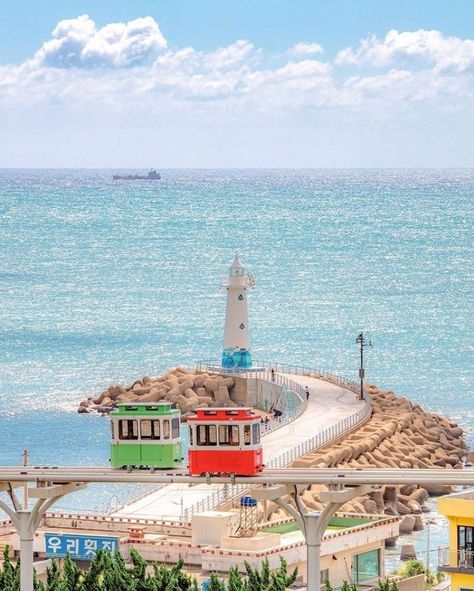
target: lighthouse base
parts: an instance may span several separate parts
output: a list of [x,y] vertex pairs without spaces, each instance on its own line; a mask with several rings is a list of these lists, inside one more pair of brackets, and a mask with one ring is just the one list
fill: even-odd
[[250,351],[243,349],[239,349],[229,348],[224,350],[222,356],[222,363],[221,361],[222,368],[229,369],[247,369],[252,367],[252,357]]

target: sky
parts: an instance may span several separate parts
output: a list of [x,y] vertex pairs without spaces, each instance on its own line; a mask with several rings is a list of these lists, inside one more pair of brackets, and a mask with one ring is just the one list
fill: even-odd
[[306,168],[337,167],[474,167],[474,2],[470,0],[341,0],[92,0],[0,0],[0,167],[181,168],[271,167]]

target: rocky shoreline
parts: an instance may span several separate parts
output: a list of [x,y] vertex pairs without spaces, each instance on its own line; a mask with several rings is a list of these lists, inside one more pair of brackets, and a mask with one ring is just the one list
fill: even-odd
[[[418,405],[405,398],[396,396],[392,391],[384,392],[371,385],[368,389],[372,402],[372,416],[367,422],[337,443],[307,454],[294,462],[293,467],[304,468],[334,467],[343,468],[375,467],[382,468],[445,468],[449,470],[462,469],[464,459],[471,457],[463,437],[463,430],[455,423],[434,413],[425,411]],[[441,485],[422,488],[414,485],[388,486],[354,499],[342,507],[340,511],[362,514],[383,514],[401,517],[400,534],[406,534],[423,529],[422,513],[430,511],[426,503],[430,496],[436,496],[451,493],[454,487]],[[323,506],[319,499],[320,486],[313,486],[302,494],[305,502],[311,509],[320,510]],[[274,517],[281,517],[280,511],[276,511]]]
[[90,397],[80,402],[78,413],[85,413],[95,412],[106,414],[113,410],[121,402],[157,402],[162,401],[169,402],[181,410],[184,419],[198,407],[232,407],[237,405],[231,399],[230,395],[235,382],[234,378],[204,373],[193,373],[179,367],[170,370],[161,376],[153,377],[147,376],[135,381],[129,388],[118,385],[110,386],[97,397]]

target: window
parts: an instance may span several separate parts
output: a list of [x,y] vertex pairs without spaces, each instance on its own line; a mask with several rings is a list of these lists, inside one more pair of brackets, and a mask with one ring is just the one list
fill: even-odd
[[190,446],[193,446],[194,434],[194,426],[190,426],[189,429],[189,438]]
[[178,418],[174,418],[171,422],[172,422],[172,439],[174,439],[179,438],[180,434],[180,422]]
[[138,420],[123,419],[119,421],[119,439],[124,440],[138,440]]
[[214,425],[197,425],[197,446],[215,446],[217,443],[217,427]]
[[458,534],[458,566],[469,568],[474,568],[474,527],[470,526],[458,526],[457,530]]
[[160,424],[159,420],[154,420],[144,419],[140,421],[140,427],[141,439],[147,440],[148,439],[160,439]]
[[244,444],[246,445],[250,445],[251,443],[251,426],[249,425],[245,425],[244,428]]
[[258,424],[253,424],[252,428],[253,432],[253,443],[255,444],[259,444],[260,440],[260,425]]
[[152,421],[150,420],[141,420],[140,423],[141,438],[144,439],[151,439],[153,438],[152,427]]
[[222,445],[239,446],[240,441],[239,430],[239,425],[219,425],[219,444]]
[[353,580],[357,583],[379,577],[380,572],[379,563],[379,549],[374,550],[359,554],[353,556]]
[[320,574],[320,583],[321,585],[325,584],[328,579],[329,581],[329,569],[321,569]]
[[168,419],[164,419],[166,420],[163,420],[163,439],[169,439],[170,437],[170,422]]

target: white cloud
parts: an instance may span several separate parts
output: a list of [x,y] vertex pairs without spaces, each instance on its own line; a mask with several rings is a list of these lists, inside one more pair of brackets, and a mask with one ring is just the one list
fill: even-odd
[[155,20],[151,17],[138,18],[126,23],[112,23],[98,29],[95,23],[88,15],[83,15],[76,18],[60,21],[53,31],[51,40],[45,42],[35,55],[33,61],[39,65],[61,68],[78,67],[127,67],[145,64],[157,56],[160,51],[166,48],[167,44]]
[[[212,51],[199,51],[191,46],[170,50],[156,22],[150,16],[123,23],[115,23],[99,28],[89,16],[84,15],[73,19],[61,21],[54,30],[52,38],[44,43],[33,58],[18,66],[0,66],[0,101],[32,107],[36,103],[62,104],[65,109],[76,109],[88,104],[102,104],[116,111],[124,111],[141,103],[151,110],[160,109],[164,103],[182,108],[188,102],[207,104],[212,100],[214,105],[220,101],[224,107],[261,110],[292,109],[370,105],[386,111],[404,102],[431,101],[444,96],[456,97],[450,104],[472,95],[472,78],[466,71],[471,59],[470,52],[473,41],[444,37],[438,32],[422,31],[403,33],[391,30],[381,42],[374,37],[362,40],[357,49],[347,48],[338,53],[336,62],[348,66],[348,71],[335,68],[327,61],[314,59],[310,53],[321,52],[319,44],[302,42],[279,56],[266,54],[247,40],[240,40]],[[363,63],[387,68],[376,76],[359,68]],[[410,63],[415,59],[424,61],[424,67]],[[398,59],[404,63],[392,66]]]
[[313,42],[312,43],[306,42],[301,42],[294,45],[289,51],[290,54],[296,56],[300,56],[316,54],[323,53],[323,49],[321,45],[317,43]]
[[374,36],[362,40],[356,49],[348,48],[343,49],[336,55],[336,64],[357,65],[369,64],[378,67],[389,65],[399,60],[404,60],[408,62],[418,59],[434,66],[438,72],[444,71],[463,72],[471,68],[474,64],[474,40],[443,35],[439,30],[421,30],[410,32],[400,32],[396,30],[390,30],[382,41]]
[[220,69],[232,67],[241,63],[245,60],[249,58],[250,54],[254,52],[255,48],[248,40],[239,40],[234,43],[226,47],[220,48],[216,51],[205,54],[204,65],[210,69]]

